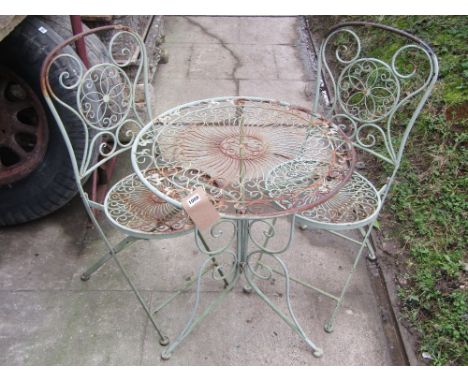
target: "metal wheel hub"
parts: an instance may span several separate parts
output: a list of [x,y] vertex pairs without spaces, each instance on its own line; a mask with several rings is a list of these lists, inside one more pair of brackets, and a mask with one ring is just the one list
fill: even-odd
[[27,176],[41,163],[47,148],[48,132],[46,114],[39,99],[27,83],[10,70],[0,66],[0,185],[13,183]]

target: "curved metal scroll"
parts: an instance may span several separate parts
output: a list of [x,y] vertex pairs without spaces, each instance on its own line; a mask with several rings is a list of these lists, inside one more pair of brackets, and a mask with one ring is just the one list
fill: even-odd
[[[355,146],[374,155],[398,168],[408,136],[418,115],[431,92],[438,75],[438,63],[435,53],[426,43],[411,34],[391,27],[369,22],[351,22],[338,25],[329,32],[322,43],[319,54],[317,87],[313,110],[317,111],[318,107],[321,83],[326,81],[330,94],[329,117],[349,135]],[[365,35],[377,29],[393,33],[391,40],[384,50],[374,45],[370,48],[383,53],[378,57],[370,57],[368,43],[378,35]],[[402,119],[402,114],[411,115],[406,119]],[[383,44],[379,39],[378,43]]]
[[[136,135],[143,125],[152,119],[152,114],[148,89],[148,62],[144,43],[139,35],[126,27],[117,25],[93,29],[68,39],[54,49],[47,57],[43,65],[41,75],[41,87],[46,100],[64,137],[65,143],[69,151],[77,178],[81,180],[85,179],[96,169],[110,159],[123,152],[130,149]],[[107,47],[105,56],[106,61],[85,69],[83,64],[70,48],[77,40],[82,39],[91,34],[106,34],[113,32]],[[66,125],[69,117],[81,124],[81,133],[74,131],[74,137],[70,136]],[[146,109],[137,106],[137,87],[142,83],[144,90],[144,98]],[[84,139],[84,149],[79,153],[72,143],[77,139]],[[99,153],[99,161],[95,160]]]
[[[158,125],[148,125],[140,132],[132,149],[132,160],[136,173],[141,175],[143,182],[160,197],[180,208],[181,199],[200,186],[211,197],[222,216],[237,219],[282,216],[315,206],[332,197],[351,176],[355,155],[351,142],[340,130],[319,116],[301,108],[282,102],[252,97],[221,97],[212,99],[200,100],[176,107],[158,116]],[[155,168],[164,176],[158,177],[148,177],[147,172]]]

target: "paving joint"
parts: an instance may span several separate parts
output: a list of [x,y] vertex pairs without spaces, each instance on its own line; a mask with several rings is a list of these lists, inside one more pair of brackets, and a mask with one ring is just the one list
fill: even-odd
[[200,24],[194,21],[189,17],[184,17],[188,22],[197,27],[204,33],[208,36],[213,38],[217,40],[222,47],[229,52],[229,53],[235,61],[235,63],[231,75],[232,79],[235,83],[236,89],[236,95],[240,95],[239,92],[240,85],[239,84],[239,79],[236,78],[236,73],[238,69],[243,65],[239,57],[235,54],[233,50],[229,48],[225,42],[218,36],[211,32],[210,32],[204,27]]

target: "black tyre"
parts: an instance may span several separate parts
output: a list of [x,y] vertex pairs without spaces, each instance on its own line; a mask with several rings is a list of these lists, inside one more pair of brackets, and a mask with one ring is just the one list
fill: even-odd
[[[40,72],[43,61],[49,52],[64,40],[64,29],[55,32],[54,27],[45,22],[41,17],[30,17],[24,20],[0,45],[0,64],[6,67],[22,80],[21,81],[33,91],[40,102],[36,114],[45,116],[48,140],[44,143],[42,160],[21,177],[9,183],[0,184],[0,226],[11,225],[27,222],[47,215],[63,206],[76,195],[77,190],[69,157],[60,132],[42,97],[40,89]],[[81,125],[77,119],[71,114],[64,113],[62,117],[78,156],[84,146],[84,138]],[[104,51],[97,38],[93,43],[95,52]],[[65,97],[70,101],[77,96],[72,92],[68,91]],[[74,51],[70,47],[62,51],[74,55]],[[94,60],[95,56],[91,55],[90,60]]]
[[[90,65],[93,66],[108,60],[108,56],[105,45],[101,41],[95,34],[91,34],[85,37],[85,40],[88,60]],[[63,15],[57,15],[53,16],[39,16],[38,19],[47,24],[58,34],[64,39],[67,39],[73,36],[72,29],[71,31],[70,17]],[[88,31],[89,29],[86,25],[82,24],[83,31]]]

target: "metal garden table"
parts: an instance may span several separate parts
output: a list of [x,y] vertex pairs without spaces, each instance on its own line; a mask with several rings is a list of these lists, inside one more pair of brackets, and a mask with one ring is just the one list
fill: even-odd
[[[201,100],[178,106],[164,113],[141,130],[132,147],[132,164],[139,178],[157,196],[177,207],[182,208],[181,200],[189,195],[197,188],[203,188],[222,217],[206,232],[195,231],[195,241],[199,251],[208,256],[200,268],[196,281],[196,301],[187,323],[183,330],[162,354],[166,360],[184,338],[235,285],[243,274],[248,284],[245,289],[254,292],[303,338],[317,357],[323,353],[305,334],[293,312],[289,292],[290,279],[286,265],[278,255],[287,250],[293,238],[295,214],[319,205],[334,196],[351,177],[355,160],[354,148],[342,130],[319,115],[283,102],[250,97],[225,97]],[[285,277],[285,295],[289,316],[285,315],[259,288],[256,281],[266,279],[271,271],[261,261],[264,255],[270,256],[281,268],[280,274]],[[224,283],[224,288],[215,301],[201,314],[197,316],[199,304],[201,280],[209,266],[212,270],[212,276]],[[276,235],[276,218],[291,216],[288,240],[282,248],[269,248],[268,242]],[[207,242],[212,238],[218,239],[226,235],[222,245],[211,249]],[[253,235],[256,225],[262,226],[261,241]],[[228,261],[220,265],[217,260],[221,254],[228,257]],[[228,235],[221,225],[229,225]]]

